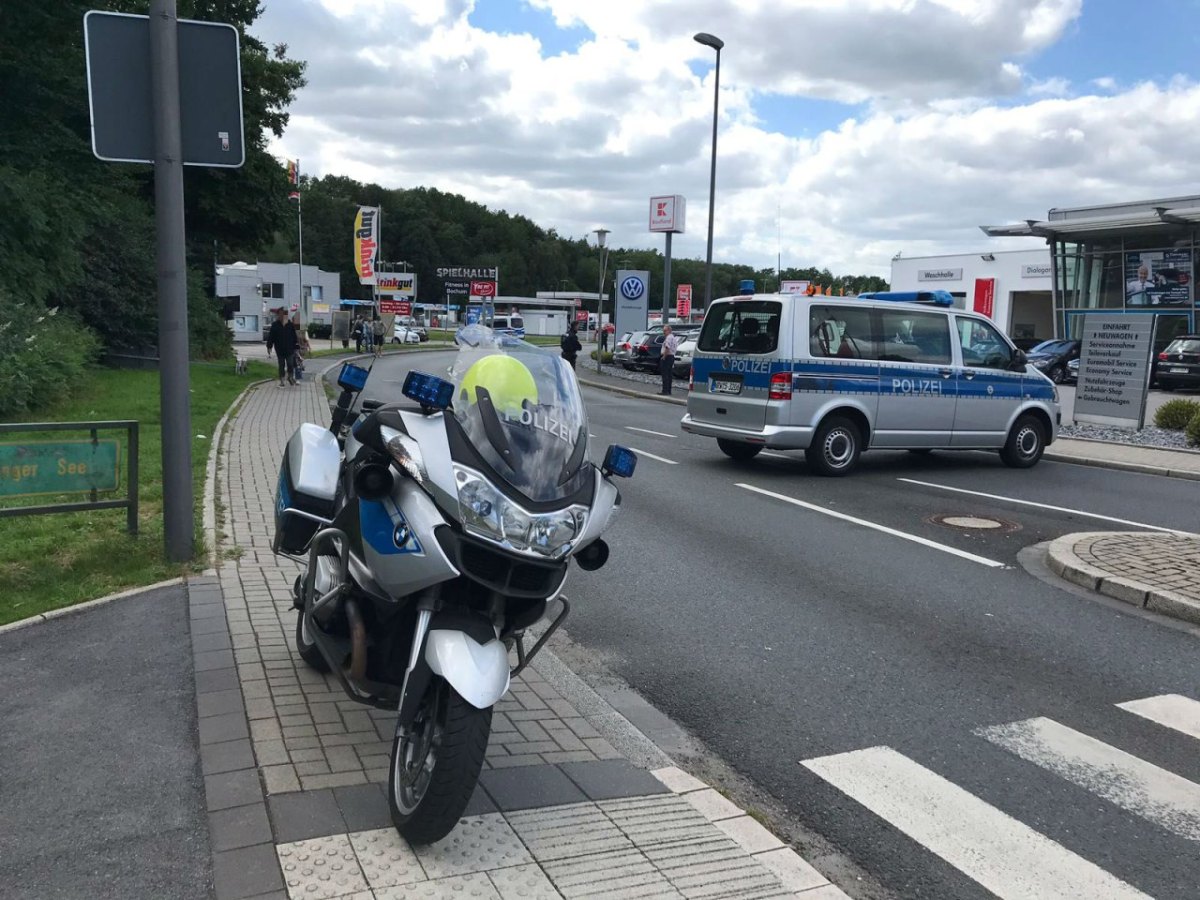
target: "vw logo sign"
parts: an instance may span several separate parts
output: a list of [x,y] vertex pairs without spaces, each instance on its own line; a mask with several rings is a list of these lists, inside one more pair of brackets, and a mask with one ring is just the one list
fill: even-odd
[[621,283],[620,290],[621,294],[627,299],[632,300],[637,300],[646,292],[645,284],[640,277],[633,276],[629,276]]

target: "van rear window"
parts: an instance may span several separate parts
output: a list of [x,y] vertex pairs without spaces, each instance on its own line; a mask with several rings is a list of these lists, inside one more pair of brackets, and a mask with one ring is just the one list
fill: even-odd
[[715,304],[706,316],[698,344],[699,352],[714,352],[763,354],[775,351],[778,345],[778,337],[782,304],[775,301],[744,300]]

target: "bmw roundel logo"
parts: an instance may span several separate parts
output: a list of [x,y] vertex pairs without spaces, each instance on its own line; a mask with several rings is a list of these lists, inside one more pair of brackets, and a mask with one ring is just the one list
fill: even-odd
[[645,284],[641,278],[634,276],[629,276],[621,283],[620,290],[621,294],[626,298],[630,300],[637,300],[646,292]]
[[396,525],[393,536],[393,540],[396,547],[400,549],[404,548],[408,542],[411,535],[410,527],[404,521]]

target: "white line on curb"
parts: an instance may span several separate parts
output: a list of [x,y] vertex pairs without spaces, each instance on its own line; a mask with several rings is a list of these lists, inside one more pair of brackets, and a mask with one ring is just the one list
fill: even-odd
[[148,585],[131,588],[110,595],[79,603],[54,609],[0,626],[0,634],[2,634],[84,611],[119,600],[166,587],[185,584],[185,578],[174,578]]
[[675,435],[665,433],[648,429],[632,426],[623,426],[628,430],[640,432],[647,434],[658,436],[670,439],[674,439]]
[[738,487],[783,501],[812,511],[871,529],[993,568],[1006,568],[1003,563],[924,538],[816,505],[751,485],[738,482]]
[[898,478],[897,481],[953,492],[967,494],[1010,503],[1036,507],[1053,511],[1068,513],[1160,532],[1186,535],[1191,533],[1178,530],[1089,512],[1085,511],[976,491],[907,478]]
[[631,446],[630,449],[637,453],[640,456],[644,456],[666,464],[674,465],[678,464],[677,462],[648,452]]

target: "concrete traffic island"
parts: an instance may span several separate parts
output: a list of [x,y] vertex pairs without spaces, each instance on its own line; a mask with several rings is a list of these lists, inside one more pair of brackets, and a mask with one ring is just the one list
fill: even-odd
[[1124,532],[1091,532],[1065,535],[1051,542],[1048,548],[1048,564],[1055,573],[1071,582],[1125,602],[1185,621],[1200,624],[1200,536],[1170,533]]

